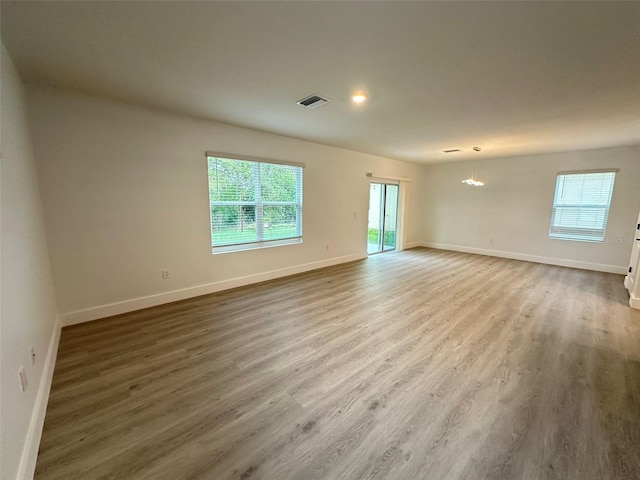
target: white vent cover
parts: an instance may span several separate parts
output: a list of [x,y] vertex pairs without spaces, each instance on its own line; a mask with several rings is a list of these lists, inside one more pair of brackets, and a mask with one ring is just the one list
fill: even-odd
[[325,97],[321,97],[321,96],[314,94],[301,99],[296,103],[307,108],[314,109],[319,107],[330,102],[331,100]]

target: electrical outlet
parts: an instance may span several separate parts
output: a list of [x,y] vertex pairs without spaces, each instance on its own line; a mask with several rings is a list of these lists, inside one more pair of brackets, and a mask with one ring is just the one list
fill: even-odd
[[21,366],[18,371],[21,387],[22,392],[25,392],[27,388],[28,384],[26,373],[23,366]]
[[170,278],[170,275],[169,270],[164,269],[163,271],[162,269],[162,278],[165,279],[165,280]]
[[32,346],[30,350],[31,361],[31,365],[34,365],[36,360],[36,355],[34,347]]

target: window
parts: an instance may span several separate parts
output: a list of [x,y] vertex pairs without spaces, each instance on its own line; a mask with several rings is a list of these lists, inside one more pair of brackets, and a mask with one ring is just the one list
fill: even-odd
[[558,173],[549,236],[553,238],[587,241],[604,241],[606,228],[616,171],[599,171],[593,172]]
[[235,158],[225,155],[207,153],[212,244],[213,252],[218,253],[262,247],[298,243],[302,240],[303,164],[284,164],[260,160]]

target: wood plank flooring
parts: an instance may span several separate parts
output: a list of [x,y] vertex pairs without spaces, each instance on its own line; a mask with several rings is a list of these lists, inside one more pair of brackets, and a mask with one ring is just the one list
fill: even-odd
[[640,479],[640,311],[630,310],[622,276],[452,252],[418,249],[374,256],[364,260],[63,329],[35,479],[172,479],[269,479],[408,479]]

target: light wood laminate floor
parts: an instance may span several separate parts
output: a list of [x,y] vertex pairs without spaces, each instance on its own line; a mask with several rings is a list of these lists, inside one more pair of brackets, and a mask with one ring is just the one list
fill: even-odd
[[391,479],[395,480],[496,479],[640,479],[640,311],[630,310],[622,276],[446,251],[418,249],[375,256],[369,259],[63,329],[35,478],[44,479],[243,479]]

